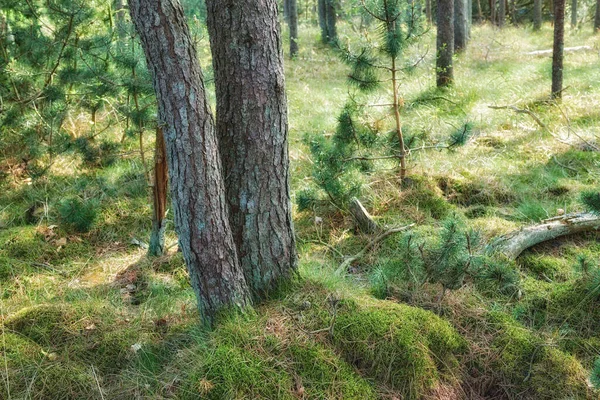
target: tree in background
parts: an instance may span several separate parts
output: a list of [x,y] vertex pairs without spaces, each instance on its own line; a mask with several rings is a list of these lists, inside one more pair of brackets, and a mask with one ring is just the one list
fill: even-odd
[[506,12],[506,0],[499,0],[498,15],[497,20],[497,24],[499,28],[503,28],[505,24]]
[[533,24],[534,31],[535,30],[539,30],[541,29],[542,21],[542,0],[534,0]]
[[467,0],[454,0],[454,51],[458,52],[466,48],[467,44],[468,35],[467,20],[467,10],[468,4]]
[[262,294],[275,286],[280,279],[289,277],[296,265],[295,242],[292,223],[289,187],[288,125],[283,60],[277,16],[277,4],[275,0],[237,0],[225,8],[220,0],[207,0],[208,23],[214,67],[217,103],[217,133],[225,178],[226,198],[229,206],[231,226],[241,264],[245,272],[248,285],[255,294]]
[[572,0],[571,3],[571,27],[574,28],[577,26],[577,0]]
[[436,83],[438,87],[445,87],[453,84],[453,64],[454,42],[454,0],[438,0],[437,7],[437,39],[436,43],[437,47],[436,60]]
[[337,40],[337,29],[336,25],[337,19],[337,13],[336,0],[318,0],[318,13],[319,23],[321,30],[321,39],[323,43],[335,43]]
[[553,49],[552,72],[552,85],[551,94],[552,98],[558,99],[562,97],[563,75],[563,61],[564,39],[565,5],[565,0],[554,0],[554,14],[555,18],[554,23],[554,40]]
[[288,17],[288,21],[290,40],[290,57],[294,57],[298,55],[298,15],[297,0],[284,0],[288,5],[288,11],[289,15]]
[[242,307],[249,303],[249,292],[238,257],[229,220],[221,165],[216,134],[206,95],[202,74],[182,7],[177,0],[130,0],[130,13],[140,37],[152,75],[158,102],[159,116],[164,131],[175,223],[180,245],[198,302],[201,319],[209,324],[222,307],[238,306]]
[[596,3],[596,8],[594,22],[594,33],[598,33],[596,32],[600,31],[600,0],[597,0]]

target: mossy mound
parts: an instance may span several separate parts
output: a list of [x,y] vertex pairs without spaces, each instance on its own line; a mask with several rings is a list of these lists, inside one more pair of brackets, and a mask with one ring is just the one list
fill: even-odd
[[436,186],[434,182],[428,177],[411,176],[402,183],[404,187],[399,200],[402,201],[402,209],[414,214],[410,216],[414,220],[422,220],[426,218],[432,218],[437,220],[445,218],[453,209],[452,205],[447,202],[442,195],[441,191]]
[[232,316],[220,322],[216,330],[205,337],[197,347],[191,349],[184,358],[176,361],[181,365],[188,365],[189,374],[176,396],[183,399],[195,399],[199,397],[205,399],[347,399],[376,399],[375,391],[369,382],[356,373],[353,368],[325,344],[317,341],[290,324],[286,316],[267,305],[259,310],[260,315]]
[[335,312],[335,321],[331,330],[334,335],[328,335],[327,339],[347,361],[356,366],[364,375],[372,378],[377,382],[401,393],[407,398],[419,398],[428,392],[457,365],[456,355],[462,352],[465,346],[465,342],[449,323],[429,311],[387,301],[378,300],[365,296],[358,298],[335,299],[331,293],[327,294],[320,285],[308,285],[297,293],[288,305],[296,310],[298,319],[308,324],[307,329],[316,330],[329,326]]
[[587,372],[576,358],[556,348],[553,344],[544,342],[542,338],[521,326],[507,315],[499,312],[491,312],[489,316],[489,321],[496,331],[494,339],[491,346],[498,356],[492,362],[495,371],[500,374],[502,379],[513,394],[519,398],[556,400],[567,399],[590,399],[597,398],[587,384]]
[[573,268],[566,260],[551,256],[533,254],[529,253],[519,258],[519,262],[520,266],[540,279],[563,282],[569,279],[573,274]]
[[481,178],[475,178],[471,179],[463,178],[457,179],[445,176],[437,177],[438,185],[446,198],[450,203],[466,207],[477,206],[498,206],[510,203],[515,200],[515,195],[507,188],[503,186],[498,182]]
[[63,305],[41,304],[30,307],[27,307],[8,317],[4,322],[4,328],[17,333],[43,346],[58,346],[65,343],[71,335],[69,328],[72,320],[73,309]]

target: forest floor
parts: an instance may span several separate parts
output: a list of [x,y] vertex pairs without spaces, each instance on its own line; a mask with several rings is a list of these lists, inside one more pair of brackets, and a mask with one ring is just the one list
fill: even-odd
[[[402,119],[406,130],[437,143],[468,121],[476,134],[466,145],[453,151],[419,151],[409,159],[409,173],[414,185],[400,186],[393,162],[382,161],[378,171],[367,176],[361,201],[381,225],[417,224],[410,234],[390,236],[349,270],[338,270],[345,256],[356,254],[372,238],[355,233],[348,215],[327,207],[294,213],[300,256],[299,277],[247,315],[225,315],[211,333],[199,326],[195,302],[171,224],[167,235],[168,255],[150,260],[139,244],[149,237],[151,214],[147,188],[133,141],[121,159],[106,168],[87,169],[77,158],[64,156],[42,178],[33,180],[16,167],[6,173],[0,196],[0,268],[1,314],[0,399],[131,399],[136,398],[281,399],[596,399],[600,394],[592,387],[600,381],[600,361],[593,367],[600,354],[600,245],[596,233],[564,238],[536,246],[511,263],[507,261],[482,277],[471,277],[444,295],[438,283],[411,283],[405,248],[408,236],[435,244],[447,218],[459,218],[464,226],[479,231],[484,242],[509,231],[566,212],[582,211],[579,193],[600,187],[600,77],[599,58],[600,38],[585,30],[567,31],[566,47],[587,45],[591,49],[566,54],[563,102],[549,101],[551,57],[525,54],[552,48],[552,27],[536,32],[523,28],[474,27],[469,48],[455,59],[456,86],[442,92],[435,89],[434,71],[435,35],[431,31],[406,53],[406,65],[421,62],[401,79],[400,92],[404,100]],[[289,104],[292,196],[310,184],[312,161],[305,138],[334,132],[338,115],[348,97],[347,68],[330,48],[320,45],[317,28],[301,25],[300,56],[285,65]],[[100,212],[90,232],[80,235],[62,226],[57,209],[68,194],[97,201]],[[534,112],[541,124],[529,115],[489,106],[514,106]],[[341,39],[357,34],[348,24],[341,27]],[[383,102],[390,95],[383,88],[372,101]],[[204,66],[211,64],[205,48],[200,54]]]

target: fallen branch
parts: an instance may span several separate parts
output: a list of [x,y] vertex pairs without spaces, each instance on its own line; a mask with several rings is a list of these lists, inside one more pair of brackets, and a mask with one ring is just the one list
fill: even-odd
[[538,125],[544,129],[547,129],[547,127],[540,119],[536,114],[529,110],[525,109],[521,109],[511,105],[507,106],[488,106],[488,108],[493,109],[508,109],[512,110],[517,113],[522,113],[530,115],[535,121]]
[[600,216],[593,213],[575,213],[548,219],[539,224],[522,228],[497,238],[490,243],[486,250],[490,254],[494,253],[503,255],[512,260],[516,259],[523,251],[537,244],[564,236],[592,231],[596,231],[600,229]]
[[359,252],[355,255],[351,257],[345,259],[340,265],[336,271],[336,273],[341,273],[347,270],[350,265],[355,262],[359,260],[363,257],[376,245],[388,237],[393,234],[402,232],[411,228],[416,224],[412,224],[400,227],[392,228],[384,232],[376,237]]
[[[565,48],[564,47],[563,52],[567,53],[568,52],[589,51],[592,50],[592,46],[577,46],[575,47],[571,47]],[[535,56],[552,55],[553,51],[552,49],[547,49],[549,50],[540,50],[523,53],[526,55]]]

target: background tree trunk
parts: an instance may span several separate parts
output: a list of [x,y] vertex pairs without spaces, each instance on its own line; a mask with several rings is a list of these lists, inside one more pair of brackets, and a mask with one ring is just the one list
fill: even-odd
[[168,170],[166,160],[166,151],[163,131],[161,127],[157,127],[156,132],[154,171],[154,176],[152,189],[153,195],[153,213],[152,230],[149,243],[148,252],[149,256],[160,256],[164,254],[165,248],[166,212],[167,204]]
[[452,84],[453,80],[453,66],[452,61],[454,50],[454,0],[437,0],[437,39],[436,44],[437,48],[436,61],[436,70],[437,76],[436,82],[438,87],[444,87]]
[[454,0],[454,51],[459,52],[464,49],[467,45],[467,27],[466,6],[467,0]]
[[572,0],[571,3],[571,27],[574,28],[577,26],[577,0]]
[[426,12],[426,18],[428,25],[432,25],[433,21],[432,16],[432,6],[431,1],[433,0],[425,0]]
[[328,37],[329,37],[327,20],[327,2],[330,0],[318,0],[318,15],[319,23],[321,30],[321,41],[324,43],[328,43]]
[[533,19],[534,25],[534,30],[539,30],[541,29],[542,21],[542,0],[534,0],[534,15]]
[[255,294],[261,294],[273,287],[282,278],[289,277],[297,264],[290,203],[287,106],[284,81],[283,59],[276,4],[276,0],[229,0],[225,6],[223,0],[207,0],[208,24],[214,66],[217,107],[217,131],[222,158],[231,224],[241,264],[246,275],[246,280]]
[[197,297],[200,314],[204,322],[211,323],[216,313],[223,308],[234,305],[243,306],[249,303],[249,293],[237,256],[228,218],[224,184],[213,120],[207,100],[201,71],[183,10],[178,0],[130,0],[130,12],[143,46],[158,101],[159,119],[164,128],[170,182],[176,229],[179,237],[179,242],[191,279],[191,283]]
[[127,26],[125,20],[125,14],[126,12],[124,4],[124,0],[114,0],[114,5],[115,25],[118,37],[122,40],[125,40],[127,35]]
[[327,40],[329,44],[337,41],[337,29],[336,25],[337,19],[337,7],[336,0],[326,0],[327,14],[326,12],[327,18],[327,28],[328,36]]
[[552,98],[562,98],[563,72],[563,61],[564,39],[565,0],[555,0],[554,5],[554,13],[555,17],[554,28],[554,41],[553,50],[552,73]]
[[600,0],[597,0],[596,3],[596,7],[594,23],[594,33],[597,33],[600,29]]
[[506,8],[506,0],[499,0],[498,13],[497,23],[499,28],[503,28],[505,24]]
[[297,0],[287,0],[288,2],[289,19],[288,20],[290,36],[290,57],[295,57],[298,53],[298,19]]

